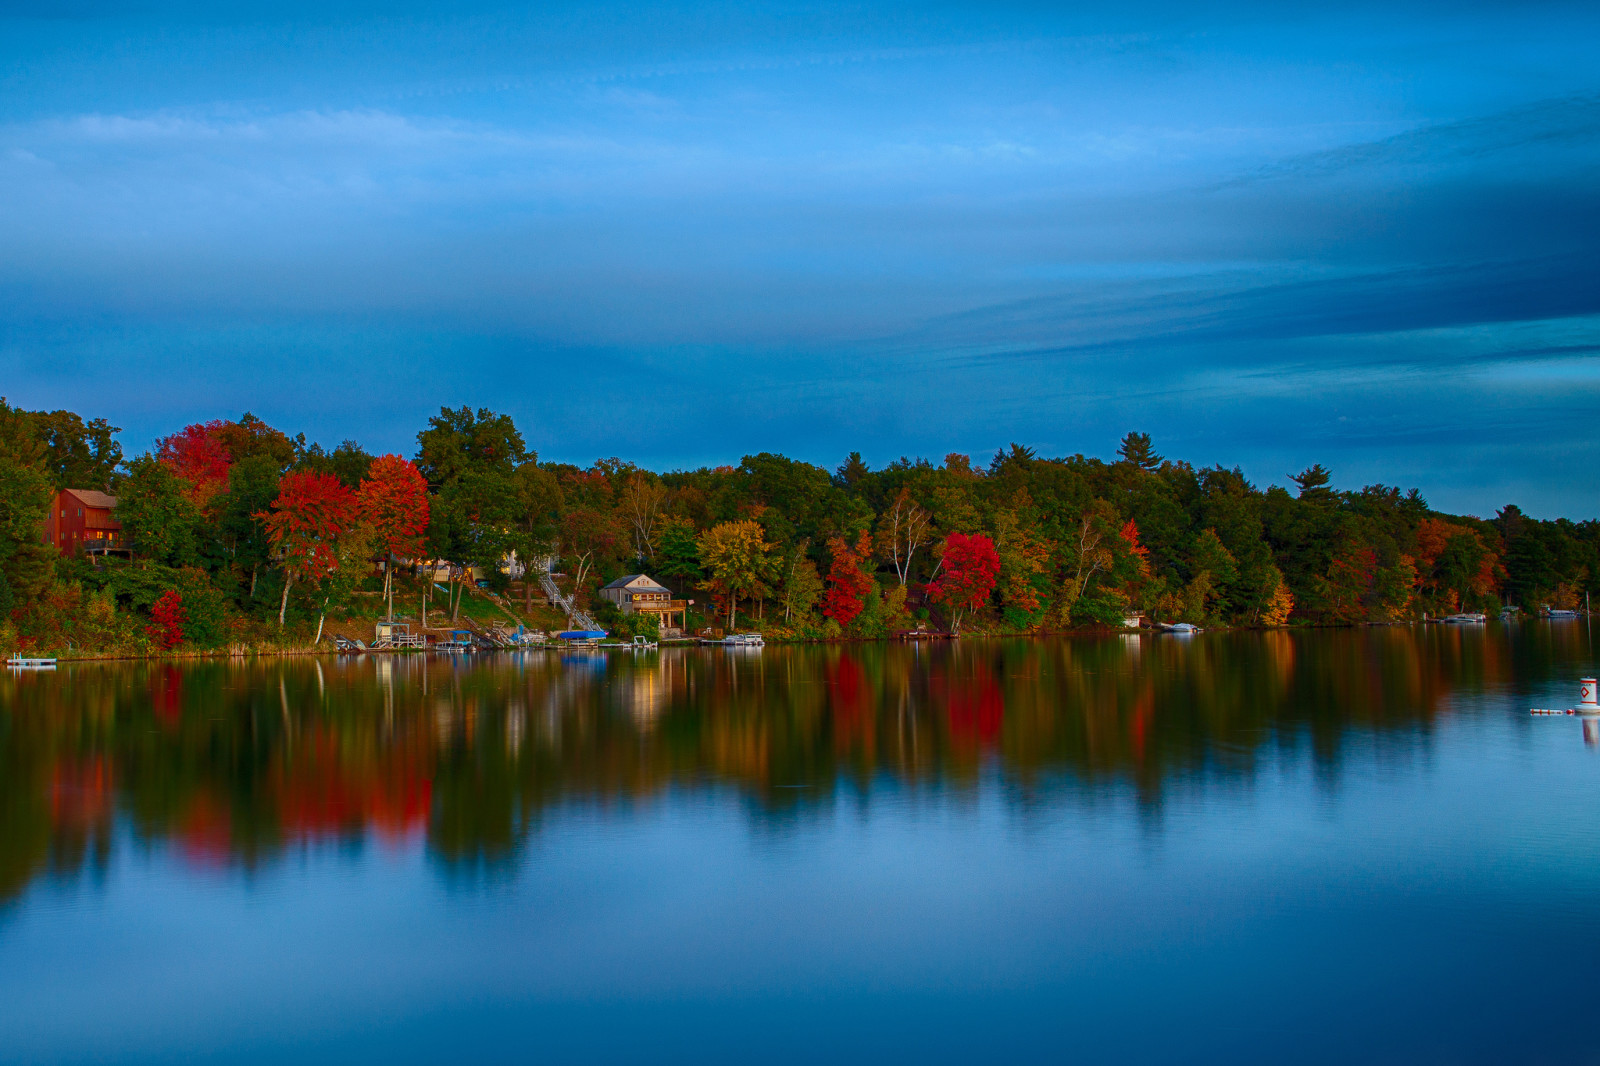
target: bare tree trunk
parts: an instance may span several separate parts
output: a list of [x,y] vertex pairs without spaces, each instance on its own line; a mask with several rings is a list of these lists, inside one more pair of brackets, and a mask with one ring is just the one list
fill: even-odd
[[325,600],[323,611],[319,615],[319,620],[316,637],[313,643],[316,644],[320,643],[320,639],[323,631],[327,601]]
[[280,604],[280,609],[278,618],[280,631],[284,628],[286,611],[287,600],[292,582],[292,577],[286,570],[285,575],[285,581]]
[[259,565],[252,565],[251,578],[249,598],[253,600],[256,592],[257,578]]

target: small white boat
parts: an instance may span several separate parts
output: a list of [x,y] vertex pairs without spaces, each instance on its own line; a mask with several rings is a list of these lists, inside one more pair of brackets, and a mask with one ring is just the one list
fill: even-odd
[[1160,629],[1164,632],[1187,635],[1202,632],[1202,628],[1194,624],[1181,622],[1177,623],[1160,624]]
[[1576,619],[1580,614],[1576,610],[1558,609],[1550,609],[1546,611],[1545,616],[1550,619]]
[[1466,612],[1446,616],[1440,620],[1447,624],[1475,624],[1487,622],[1486,615],[1480,612]]
[[17,669],[54,669],[57,665],[57,659],[52,657],[29,657],[17,656],[7,660],[6,666]]
[[728,635],[721,640],[709,641],[708,643],[725,646],[748,647],[764,647],[764,637],[759,633],[736,633]]

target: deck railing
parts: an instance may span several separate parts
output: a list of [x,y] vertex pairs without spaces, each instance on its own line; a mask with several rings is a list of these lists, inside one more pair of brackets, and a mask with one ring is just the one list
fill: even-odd
[[659,613],[677,613],[686,611],[688,605],[686,600],[680,599],[672,599],[670,600],[645,600],[633,601],[629,605],[634,612]]

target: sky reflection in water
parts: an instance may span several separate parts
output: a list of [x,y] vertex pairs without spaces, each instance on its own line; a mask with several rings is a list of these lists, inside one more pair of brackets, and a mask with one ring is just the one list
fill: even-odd
[[458,665],[439,659],[85,667],[0,681],[0,1061],[375,1058],[729,1059],[1083,1057],[1134,1061],[1573,1060],[1600,1046],[1583,1020],[1600,934],[1592,909],[1600,868],[1594,813],[1600,758],[1576,719],[1529,719],[1528,706],[1566,705],[1593,660],[1583,628],[1530,625],[1516,631],[1440,629],[963,644],[959,647],[771,648],[753,655],[689,651],[576,666],[550,654]]

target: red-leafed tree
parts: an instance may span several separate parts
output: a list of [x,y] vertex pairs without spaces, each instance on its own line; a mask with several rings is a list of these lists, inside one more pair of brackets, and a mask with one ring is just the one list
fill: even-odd
[[386,555],[384,591],[389,619],[393,617],[393,571],[396,558],[403,556],[416,557],[422,555],[429,519],[429,505],[426,481],[412,462],[393,454],[383,456],[374,461],[357,491],[358,516],[373,529],[377,544]]
[[152,624],[146,627],[146,632],[164,652],[183,642],[185,635],[183,627],[188,621],[181,595],[177,590],[168,590],[154,604],[151,611]]
[[280,630],[284,624],[287,601],[291,585],[298,580],[319,582],[338,568],[336,542],[354,523],[356,516],[355,493],[331,474],[296,471],[285,476],[270,511],[259,515],[266,527],[269,541],[281,560],[285,581],[279,615]]
[[179,432],[157,440],[157,458],[188,485],[186,495],[193,504],[202,508],[215,496],[227,489],[232,458],[223,440],[223,430],[228,424],[219,419],[206,423],[189,425]]
[[1119,534],[1128,546],[1128,550],[1142,561],[1147,561],[1149,552],[1148,548],[1141,544],[1138,527],[1133,519],[1129,519],[1122,527]]
[[828,588],[824,598],[823,614],[837,622],[841,627],[847,626],[863,611],[865,598],[872,590],[872,579],[862,566],[862,561],[870,557],[872,546],[870,534],[863,532],[854,548],[841,537],[830,538],[829,545],[833,561],[828,577]]
[[1118,532],[1124,547],[1124,551],[1114,553],[1113,570],[1115,577],[1121,581],[1121,592],[1132,603],[1136,603],[1140,592],[1150,579],[1149,549],[1141,543],[1138,528],[1134,520],[1129,518]]
[[945,542],[940,577],[928,586],[928,596],[936,602],[944,602],[950,610],[952,631],[958,632],[961,615],[983,605],[994,589],[1000,568],[999,554],[990,538],[982,534],[951,533]]

